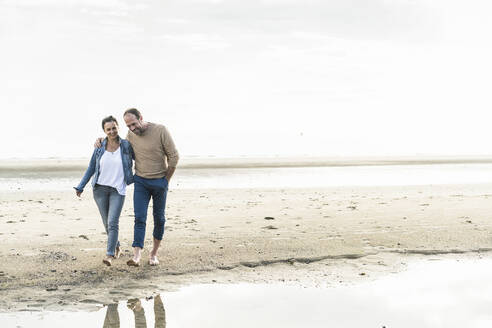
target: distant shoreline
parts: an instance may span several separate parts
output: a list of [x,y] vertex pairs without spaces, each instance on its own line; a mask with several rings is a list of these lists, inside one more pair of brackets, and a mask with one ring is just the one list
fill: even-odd
[[[250,158],[185,158],[180,160],[179,169],[195,169],[248,168],[283,168],[306,167],[334,167],[357,166],[381,166],[404,165],[427,165],[450,164],[492,164],[492,157],[436,156],[432,157],[427,157],[290,157]],[[0,161],[0,173],[7,173],[31,171],[32,172],[68,172],[86,170],[88,163],[88,159],[5,159]]]

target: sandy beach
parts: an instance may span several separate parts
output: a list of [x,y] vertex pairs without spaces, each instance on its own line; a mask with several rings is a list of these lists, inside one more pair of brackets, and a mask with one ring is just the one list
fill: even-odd
[[[200,283],[263,282],[281,281],[300,285],[325,286],[362,280],[404,270],[407,261],[430,256],[481,257],[492,249],[492,223],[489,212],[492,184],[471,184],[467,185],[382,186],[311,188],[191,189],[171,189],[168,195],[164,241],[159,256],[162,265],[153,268],[144,262],[140,268],[128,267],[125,263],[130,256],[133,233],[132,189],[130,187],[120,221],[120,239],[125,254],[110,267],[104,266],[101,261],[105,252],[106,236],[89,187],[79,200],[72,191],[1,191],[0,196],[0,236],[3,246],[0,250],[0,310],[7,311],[87,306],[144,296],[157,290],[174,289],[186,284]],[[145,259],[149,248],[153,223],[149,215],[147,227]]]

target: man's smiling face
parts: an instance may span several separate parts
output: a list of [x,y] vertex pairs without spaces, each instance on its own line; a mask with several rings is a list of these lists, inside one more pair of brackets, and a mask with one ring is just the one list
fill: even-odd
[[141,119],[137,119],[137,117],[133,114],[129,113],[124,116],[124,118],[125,122],[129,130],[138,135],[142,135],[145,129],[144,128],[142,122],[142,117],[139,118]]

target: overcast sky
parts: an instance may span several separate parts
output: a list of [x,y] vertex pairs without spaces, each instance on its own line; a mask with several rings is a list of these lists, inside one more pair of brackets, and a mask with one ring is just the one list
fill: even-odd
[[94,139],[102,134],[100,120],[111,113],[120,119],[122,136],[127,134],[121,116],[126,108],[135,107],[141,110],[146,120],[163,124],[169,127],[182,156],[295,155],[328,156],[443,155],[492,155],[491,104],[492,51],[490,14],[492,6],[488,1],[400,0],[181,0],[177,1],[69,0],[0,0],[0,109],[3,116],[1,157],[86,157],[91,153]]

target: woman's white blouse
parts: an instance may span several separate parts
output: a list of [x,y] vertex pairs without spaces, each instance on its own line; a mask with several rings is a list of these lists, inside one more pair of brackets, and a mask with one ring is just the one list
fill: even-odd
[[121,155],[121,146],[115,152],[111,152],[105,151],[100,160],[100,173],[96,184],[113,187],[117,190],[120,195],[126,195],[126,184],[124,180],[124,176],[123,165]]

